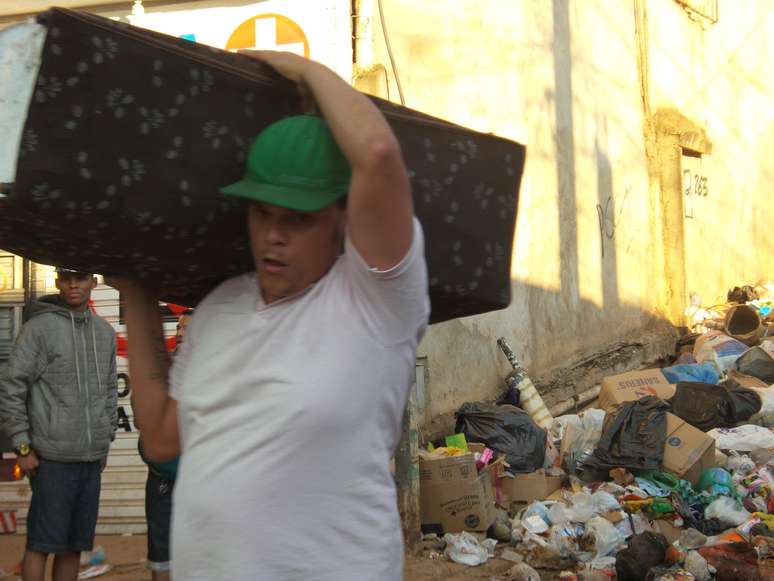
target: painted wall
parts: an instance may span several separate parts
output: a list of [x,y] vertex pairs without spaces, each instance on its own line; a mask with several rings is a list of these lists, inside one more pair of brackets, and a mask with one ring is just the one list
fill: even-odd
[[774,217],[774,205],[770,202],[774,175],[767,153],[774,147],[774,109],[771,105],[774,94],[774,80],[770,73],[774,56],[774,4],[765,0],[752,0],[740,5],[729,0],[719,1],[719,21],[715,24],[701,26],[687,19],[683,10],[674,2],[650,0],[648,31],[650,42],[650,96],[653,109],[675,108],[705,130],[712,145],[712,153],[701,158],[701,172],[707,179],[706,195],[683,201],[692,202],[693,218],[685,219],[686,293],[697,293],[708,306],[724,301],[729,286],[752,283],[763,277],[771,277],[774,264],[774,243],[768,233]]
[[[668,321],[680,323],[688,289],[710,302],[723,298],[729,286],[751,282],[771,271],[774,248],[762,235],[773,214],[765,196],[774,184],[773,170],[764,166],[767,146],[774,137],[770,104],[774,91],[771,78],[773,9],[767,0],[750,0],[744,12],[734,8],[732,0],[719,0],[719,20],[715,25],[694,20],[675,0],[646,0],[629,2],[548,0],[489,0],[473,3],[460,0],[383,0],[385,23],[408,106],[479,130],[494,133],[527,144],[527,163],[521,193],[512,271],[514,303],[505,311],[433,326],[420,349],[429,360],[428,417],[449,412],[466,400],[495,398],[508,365],[494,344],[497,336],[506,335],[532,375],[549,383],[555,373],[622,345],[653,340],[650,331]],[[680,176],[680,151],[671,161],[654,146],[653,119],[663,109],[675,109],[695,123],[712,143],[712,155],[701,158],[700,170],[708,175],[709,195],[694,200],[694,219],[684,219],[680,196],[666,200],[665,176]],[[386,65],[392,97],[396,101],[394,80],[380,26],[375,25],[375,60]],[[687,281],[678,294],[668,279],[679,270]],[[672,236],[672,230],[682,228],[682,236]]]

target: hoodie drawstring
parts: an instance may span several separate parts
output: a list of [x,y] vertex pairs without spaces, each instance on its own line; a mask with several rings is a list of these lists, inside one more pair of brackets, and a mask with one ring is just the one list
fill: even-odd
[[78,353],[79,351],[75,328],[74,319],[72,312],[70,312],[71,325],[74,351],[75,359],[76,375],[78,387],[78,392],[82,393],[81,379],[80,374],[79,355]]
[[90,321],[93,349],[95,360],[95,365],[96,369],[99,392],[102,393],[101,373],[100,372],[98,360],[98,355],[96,343],[96,338],[95,327],[94,323]]

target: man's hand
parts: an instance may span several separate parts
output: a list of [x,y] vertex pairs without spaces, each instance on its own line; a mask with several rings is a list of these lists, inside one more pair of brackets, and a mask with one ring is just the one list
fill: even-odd
[[239,53],[261,61],[268,65],[287,79],[295,83],[300,94],[302,110],[308,114],[318,114],[318,109],[313,95],[304,80],[304,73],[311,67],[320,65],[306,58],[290,52],[262,50],[241,49]]
[[107,463],[107,455],[100,460],[101,472],[105,470]]
[[143,291],[149,290],[137,281],[129,277],[109,275],[105,275],[104,280],[105,284],[113,288],[122,292]]
[[34,477],[37,471],[39,464],[39,460],[34,451],[32,451],[26,456],[17,456],[17,461],[21,469],[23,475],[30,477]]
[[262,61],[274,69],[280,74],[290,80],[300,85],[304,83],[304,72],[308,67],[313,66],[313,62],[306,58],[290,52],[263,50],[256,50],[244,49],[237,52],[253,58]]

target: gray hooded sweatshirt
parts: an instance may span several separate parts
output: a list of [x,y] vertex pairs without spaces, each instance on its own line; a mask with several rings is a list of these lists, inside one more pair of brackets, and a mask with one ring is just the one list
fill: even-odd
[[28,441],[37,455],[48,460],[63,462],[91,462],[106,457],[110,443],[115,436],[117,416],[116,342],[114,329],[106,321],[90,312],[75,312],[63,305],[57,295],[46,295],[32,305],[28,322],[24,324],[16,341],[6,368],[0,377],[0,424],[15,446]]

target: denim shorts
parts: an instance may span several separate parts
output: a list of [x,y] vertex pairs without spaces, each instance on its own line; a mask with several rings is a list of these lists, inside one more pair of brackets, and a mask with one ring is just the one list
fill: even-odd
[[32,496],[27,518],[27,549],[42,553],[60,554],[68,552],[92,551],[98,513],[101,484],[101,461],[65,463],[40,459],[36,474],[30,480]]
[[145,506],[148,534],[148,568],[155,571],[168,571],[170,567],[170,528],[172,509],[172,494],[175,480],[168,480],[149,470],[146,485]]

